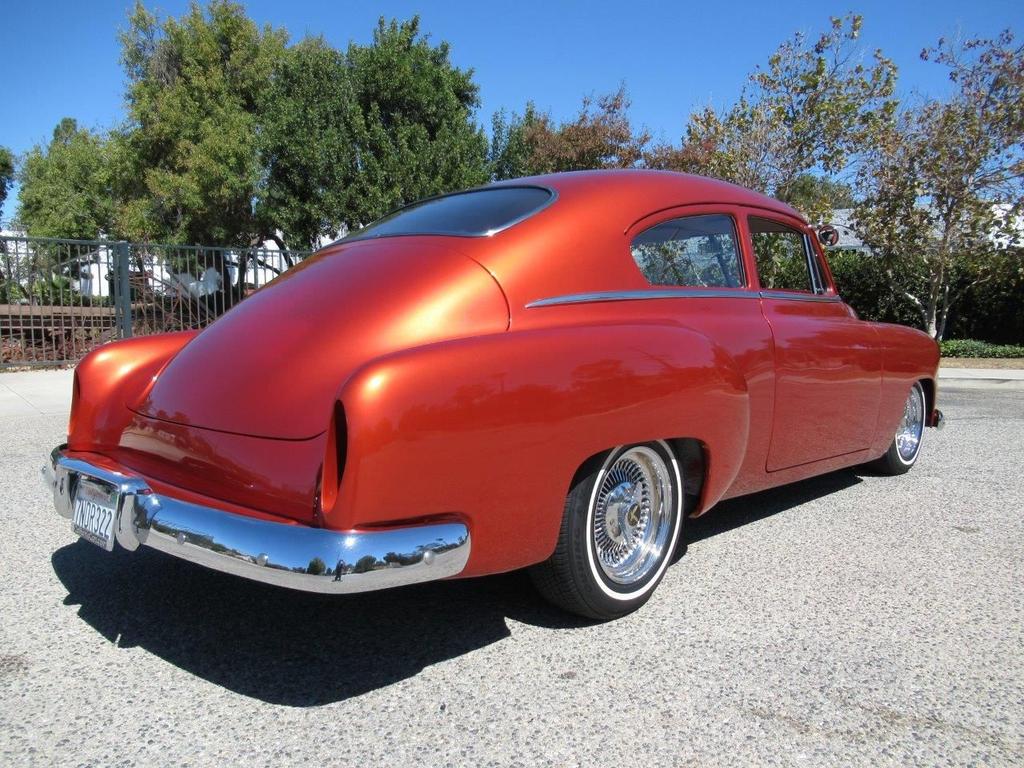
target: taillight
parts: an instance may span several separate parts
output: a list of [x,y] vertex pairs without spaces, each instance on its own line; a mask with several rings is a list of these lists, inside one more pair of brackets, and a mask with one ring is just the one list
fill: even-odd
[[73,388],[68,427],[68,434],[69,438],[74,433],[78,406],[80,394],[80,384],[77,369],[73,377]]
[[333,507],[336,501],[344,469],[347,444],[347,430],[344,409],[340,402],[336,402],[328,431],[323,468],[321,475],[320,502],[320,509],[322,513],[328,513]]

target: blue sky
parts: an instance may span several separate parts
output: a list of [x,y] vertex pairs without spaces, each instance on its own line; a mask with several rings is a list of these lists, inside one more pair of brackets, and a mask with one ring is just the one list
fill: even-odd
[[[435,41],[448,40],[456,65],[474,68],[481,95],[480,122],[489,125],[491,112],[503,108],[520,111],[528,98],[560,119],[573,115],[583,95],[609,92],[624,82],[633,101],[632,118],[661,139],[677,141],[690,111],[705,104],[726,105],[735,97],[747,73],[765,61],[778,44],[799,29],[812,33],[827,25],[827,17],[855,10],[865,16],[864,48],[881,47],[900,67],[900,92],[941,95],[947,87],[942,68],[919,60],[920,51],[944,35],[992,35],[1006,27],[1024,35],[1024,4],[1018,0],[935,0],[925,3],[896,0],[838,4],[812,1],[719,3],[620,1],[567,2],[530,0],[503,3],[451,1],[337,2],[253,0],[244,4],[255,21],[285,27],[295,40],[307,33],[322,34],[338,47],[370,40],[377,16],[405,18],[419,12],[423,28]],[[105,130],[123,118],[123,82],[116,34],[132,4],[127,0],[57,2],[8,0],[2,13],[5,29],[0,82],[5,97],[0,142],[19,154],[47,139],[59,118],[70,115],[89,127]],[[181,15],[188,0],[160,0],[146,5],[164,15]],[[14,201],[8,200],[3,217],[14,215]]]

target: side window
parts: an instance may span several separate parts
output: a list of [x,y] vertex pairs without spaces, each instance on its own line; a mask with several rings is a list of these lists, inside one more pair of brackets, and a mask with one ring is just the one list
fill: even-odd
[[749,224],[756,263],[762,288],[767,289],[809,292],[815,293],[822,292],[821,281],[816,269],[812,270],[812,262],[809,257],[810,247],[803,233],[778,222],[766,219],[750,217]]
[[631,253],[634,261],[652,285],[662,285],[696,287],[737,287],[743,284],[736,234],[732,219],[726,215],[697,215],[663,222],[637,235],[631,243]]

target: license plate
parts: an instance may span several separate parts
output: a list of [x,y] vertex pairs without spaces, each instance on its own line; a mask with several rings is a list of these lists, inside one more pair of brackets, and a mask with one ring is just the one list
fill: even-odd
[[115,530],[115,521],[119,504],[119,493],[115,487],[83,477],[78,482],[73,505],[73,529],[80,537],[109,551],[113,550]]

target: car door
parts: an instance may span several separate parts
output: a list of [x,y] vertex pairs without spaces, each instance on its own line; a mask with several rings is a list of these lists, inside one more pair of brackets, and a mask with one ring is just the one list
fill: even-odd
[[732,481],[730,495],[764,488],[764,463],[770,440],[774,390],[771,332],[761,310],[756,278],[742,241],[744,208],[722,204],[685,206],[656,212],[634,224],[627,232],[632,259],[648,283],[650,290],[636,293],[637,297],[659,297],[657,311],[706,336],[724,353],[721,364],[734,366],[744,379],[748,395],[749,421],[745,439],[748,446],[741,466]]
[[765,469],[770,472],[867,449],[873,436],[879,408],[882,364],[881,351],[872,324],[861,322],[837,294],[810,231],[800,222],[780,214],[750,211],[746,219],[746,237],[758,275],[761,310],[771,329],[775,370],[775,396],[771,438]]

